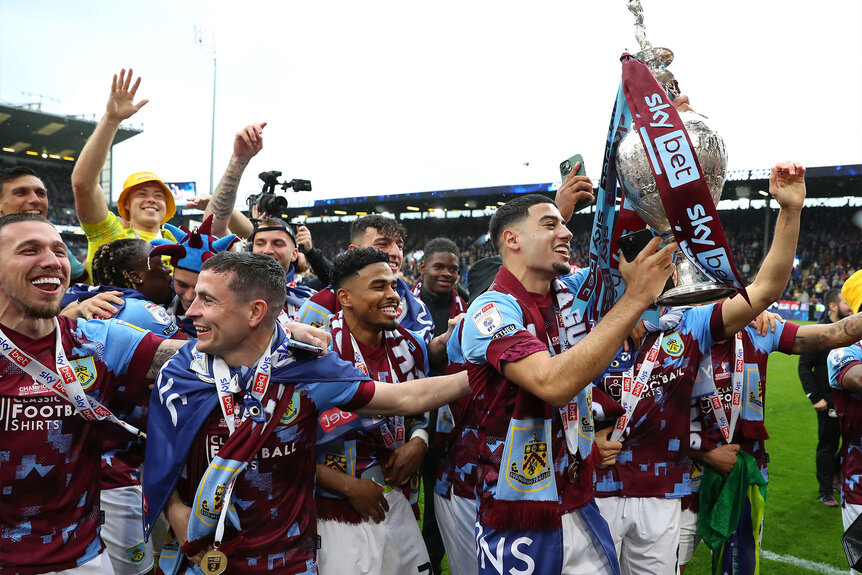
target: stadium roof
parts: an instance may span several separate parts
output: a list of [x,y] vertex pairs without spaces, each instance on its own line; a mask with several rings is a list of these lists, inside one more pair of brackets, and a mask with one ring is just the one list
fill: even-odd
[[[403,213],[407,211],[425,212],[431,209],[454,210],[494,208],[520,194],[529,193],[542,193],[553,197],[559,185],[555,183],[527,184],[387,195],[314,200],[298,198],[292,194],[287,195],[289,216],[305,215],[310,217],[321,216],[361,215],[367,212],[378,212]],[[813,167],[808,169],[806,174],[807,198],[836,198],[862,195],[862,165]],[[748,170],[734,170],[729,172],[722,196],[722,200],[761,199],[759,192],[768,190],[769,168]]]
[[[0,103],[0,151],[9,154],[18,154],[71,161],[76,160],[87,139],[92,133],[96,125],[95,121],[82,119],[74,116],[65,116],[46,113],[36,110],[4,103]],[[121,127],[113,141],[115,145],[142,132],[139,128]]]

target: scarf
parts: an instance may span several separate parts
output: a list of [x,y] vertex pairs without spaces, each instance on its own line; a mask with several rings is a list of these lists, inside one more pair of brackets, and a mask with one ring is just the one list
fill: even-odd
[[[466,313],[466,304],[454,287],[452,290],[452,297],[450,301],[449,319],[453,318],[462,313]],[[421,299],[421,291],[423,284],[423,280],[420,278],[414,285],[411,292],[416,298]]]
[[306,301],[317,292],[313,289],[299,284],[295,277],[295,265],[291,264],[290,268],[286,274],[287,291],[284,309],[291,321],[296,321],[298,311]]
[[179,311],[181,304],[179,296],[175,294],[166,310],[172,317],[178,328],[191,338],[196,338],[197,332],[192,319],[185,316],[184,313],[180,314]]
[[[147,442],[146,471],[143,478],[145,535],[149,535],[155,521],[174,490],[185,465],[189,449],[201,427],[218,404],[218,395],[213,367],[214,357],[197,351],[196,340],[191,340],[177,352],[161,370],[152,393],[147,430],[152,441]],[[285,346],[289,340],[283,330],[276,328],[271,345],[271,383],[264,398],[259,402],[264,412],[257,417],[244,419],[221,448],[210,469],[219,461],[228,468],[231,477],[235,477],[257,453],[259,447],[272,432],[279,418],[273,417],[273,413],[283,413],[293,394],[288,392],[287,385],[332,381],[354,381],[365,378],[354,371],[345,373],[345,365],[334,353],[311,359],[296,357]],[[202,488],[211,491],[221,484],[204,480],[198,490],[201,500],[216,502],[219,497],[215,492],[203,493]],[[198,540],[211,531],[212,525],[190,525],[189,534],[199,534]],[[242,409],[255,407],[255,400],[251,394],[245,394]],[[239,530],[238,518],[232,512],[229,521]],[[278,412],[281,403],[285,408]]]
[[[549,528],[560,524],[559,503],[554,467],[552,443],[552,419],[554,415],[551,406],[518,386],[512,419],[509,423],[499,473],[507,477],[498,479],[494,506],[485,513],[484,520],[490,525],[512,524],[531,525],[537,528]],[[594,427],[591,402],[593,384],[588,384],[566,407],[559,409],[569,457],[577,453],[583,461],[591,455],[594,437]],[[491,289],[512,296],[521,307],[525,326],[534,326],[536,338],[548,345],[549,352],[555,354],[540,311],[527,291],[505,267],[500,268]],[[561,353],[577,343],[576,332],[583,306],[558,278],[551,285],[559,331]],[[579,489],[592,491],[592,473],[581,473],[577,484]],[[492,313],[486,304],[471,317],[474,322],[481,321],[483,313]]]

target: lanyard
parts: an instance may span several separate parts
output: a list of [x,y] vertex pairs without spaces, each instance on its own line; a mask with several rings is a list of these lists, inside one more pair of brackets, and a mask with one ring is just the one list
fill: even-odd
[[135,427],[119,419],[107,408],[99,402],[85,394],[68,360],[63,347],[59,321],[53,317],[55,336],[55,359],[56,371],[50,369],[18,347],[0,329],[0,353],[16,365],[36,382],[73,405],[77,413],[87,421],[107,420],[119,425],[136,436],[146,437],[146,435]]
[[[592,429],[593,421],[592,412],[587,401],[583,409],[587,412],[584,416],[587,420],[587,426],[581,426],[578,405],[578,393],[566,406],[558,408],[563,425],[567,450],[573,457],[581,451],[580,455],[583,460],[588,456],[592,447],[590,442],[589,448],[585,443],[582,450],[579,435],[592,440],[594,436]],[[565,352],[568,347],[568,339],[566,334],[562,311],[558,307],[556,300],[554,306],[559,344],[561,353]],[[556,354],[550,335],[546,333],[549,350],[552,356]],[[587,427],[591,429],[583,429]]]
[[619,441],[630,422],[633,413],[647,388],[647,384],[655,365],[663,338],[665,332],[661,332],[653,345],[650,349],[638,372],[636,379],[632,379],[634,366],[627,369],[623,376],[623,382],[620,402],[625,411],[618,419],[610,437],[610,441]]
[[[744,356],[741,331],[735,334],[734,351],[734,367],[732,377],[732,390],[731,413],[729,422],[713,377],[712,388],[709,395],[710,404],[715,418],[727,443],[731,442],[739,416],[741,406],[743,386]],[[708,355],[709,360],[711,363],[711,355]]]
[[[213,362],[213,369],[220,406],[230,435],[234,433],[236,425],[233,397],[233,390],[243,389],[244,393],[243,408],[241,422],[250,417],[257,422],[265,422],[265,417],[262,402],[270,383],[272,367],[272,358],[275,352],[272,346],[276,343],[277,332],[274,332],[270,344],[259,358],[250,391],[246,381],[242,381],[238,386],[231,386],[236,378],[231,378],[229,368],[221,357],[215,356]],[[224,533],[224,526],[236,478],[235,476],[226,489],[222,509],[220,513],[214,537],[213,547],[218,550]],[[196,348],[193,353],[197,360],[205,357]]]
[[[389,449],[399,441],[403,442],[405,439],[405,416],[389,416],[386,423],[380,426],[380,430],[385,444]],[[372,377],[357,342],[351,332],[350,336],[354,354],[354,365],[369,377]],[[386,335],[384,331],[384,338],[383,343],[385,356],[389,365],[391,381],[392,384],[399,384],[399,379],[386,349]],[[390,428],[390,421],[396,432],[393,434]]]

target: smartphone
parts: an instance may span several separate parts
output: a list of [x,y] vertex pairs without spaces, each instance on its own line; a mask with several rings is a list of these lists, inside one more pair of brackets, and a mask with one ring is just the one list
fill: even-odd
[[286,348],[302,354],[308,354],[314,356],[322,356],[328,351],[323,348],[309,344],[292,339],[289,339],[286,345]]
[[[580,166],[576,174],[577,176],[586,175],[585,167],[582,155],[581,154],[577,154],[563,161],[560,165],[561,183],[564,182],[574,168],[577,163],[580,162]],[[578,201],[574,208],[574,213],[578,212],[591,205],[595,200],[583,199]]]
[[[647,229],[643,229],[621,236],[618,240],[623,257],[629,262],[634,261],[638,255],[654,237],[652,233]],[[675,287],[673,281],[672,277],[669,277],[666,283],[663,291],[667,291]]]

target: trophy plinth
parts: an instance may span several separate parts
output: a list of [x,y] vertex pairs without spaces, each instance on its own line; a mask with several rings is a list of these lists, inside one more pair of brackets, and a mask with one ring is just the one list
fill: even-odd
[[735,294],[736,290],[730,287],[708,281],[686,257],[678,257],[677,270],[677,286],[661,294],[656,301],[660,306],[677,306],[698,304],[721,300]]

